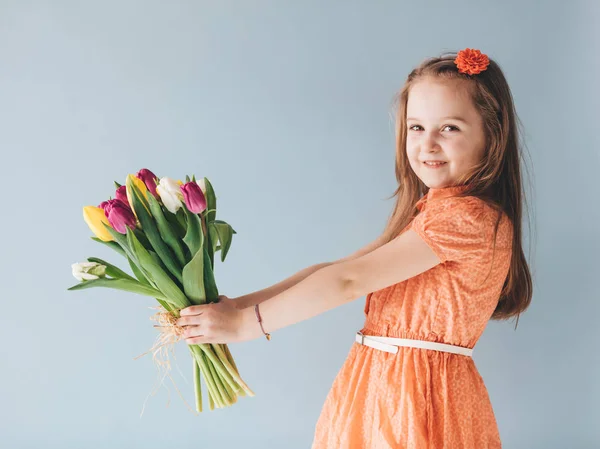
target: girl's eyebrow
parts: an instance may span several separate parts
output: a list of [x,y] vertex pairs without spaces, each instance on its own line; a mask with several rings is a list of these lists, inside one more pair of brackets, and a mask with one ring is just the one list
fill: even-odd
[[[460,121],[464,123],[469,123],[465,119],[459,116],[445,116],[447,117],[443,117],[442,120],[447,120],[447,119],[451,120]],[[418,121],[420,121],[416,118],[410,117],[407,117],[407,121],[411,120]]]

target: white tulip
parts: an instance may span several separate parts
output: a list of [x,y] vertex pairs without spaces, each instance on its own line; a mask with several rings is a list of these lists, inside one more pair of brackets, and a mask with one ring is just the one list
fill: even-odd
[[106,266],[95,262],[83,262],[72,264],[72,273],[75,278],[80,281],[95,280],[105,276]]
[[205,179],[203,178],[199,180],[198,179],[197,183],[201,189],[204,195],[206,195],[206,186]]
[[174,180],[167,177],[162,177],[157,186],[157,192],[166,208],[172,213],[176,213],[182,207],[183,195],[180,189],[180,185]]

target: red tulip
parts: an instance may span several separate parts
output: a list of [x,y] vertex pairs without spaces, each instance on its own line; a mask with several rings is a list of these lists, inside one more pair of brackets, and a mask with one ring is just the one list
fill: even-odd
[[195,182],[189,182],[180,186],[180,188],[183,194],[185,204],[190,211],[197,214],[200,213],[206,209],[207,205],[206,199],[203,192],[199,185]]
[[126,227],[135,228],[136,224],[136,218],[132,211],[126,203],[118,199],[113,199],[102,202],[98,207],[103,209],[110,224],[116,231],[122,234],[126,234]]
[[141,169],[136,175],[136,177],[142,180],[148,189],[156,199],[158,196],[156,189],[157,185],[156,176],[153,172],[147,169]]

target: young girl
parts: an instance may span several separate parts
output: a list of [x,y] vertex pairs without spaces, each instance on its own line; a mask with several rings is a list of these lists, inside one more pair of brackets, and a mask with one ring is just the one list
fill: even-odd
[[306,319],[366,295],[365,324],[355,337],[356,342],[334,381],[317,423],[312,449],[429,449],[488,449],[501,447],[500,436],[486,388],[470,354],[489,320],[517,316],[529,306],[532,294],[531,276],[521,247],[521,197],[520,158],[515,112],[508,84],[499,66],[478,50],[466,49],[456,53],[427,60],[411,72],[399,96],[396,157],[397,201],[383,234],[372,243],[346,258],[310,267],[273,287],[234,299],[221,296],[219,303],[183,309],[178,324],[185,326],[186,343],[226,343],[252,339]]

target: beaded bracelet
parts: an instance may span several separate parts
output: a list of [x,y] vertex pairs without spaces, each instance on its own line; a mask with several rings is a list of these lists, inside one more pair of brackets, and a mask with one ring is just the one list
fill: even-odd
[[259,311],[259,304],[256,304],[254,308],[255,308],[255,310],[256,316],[261,327],[263,333],[266,337],[267,340],[271,340],[271,336],[270,334],[265,332],[262,322],[262,318]]

